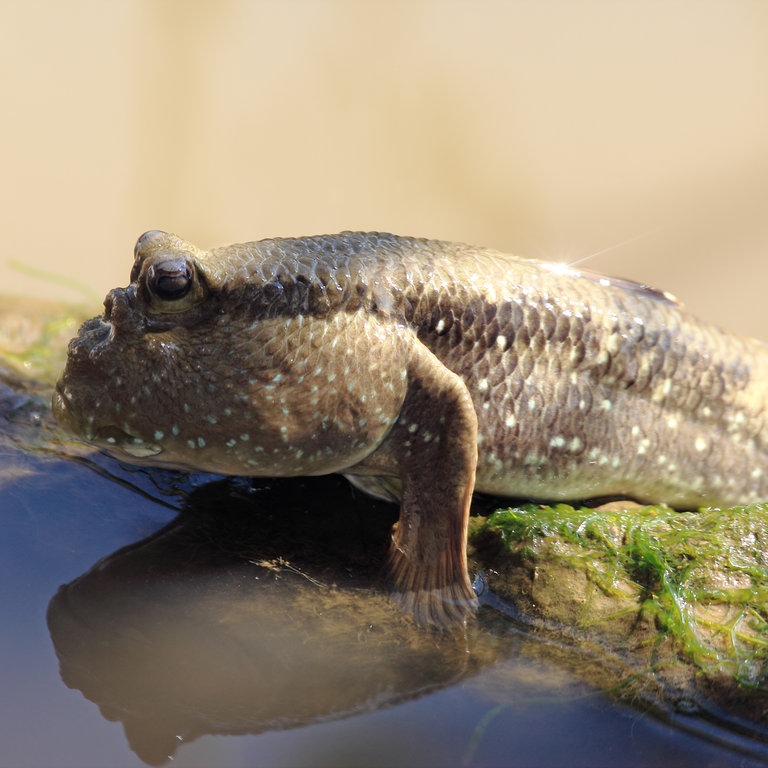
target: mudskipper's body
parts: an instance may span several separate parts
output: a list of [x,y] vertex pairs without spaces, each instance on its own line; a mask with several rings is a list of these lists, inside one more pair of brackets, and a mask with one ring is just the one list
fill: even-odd
[[343,472],[368,491],[398,494],[402,508],[388,563],[394,596],[420,623],[446,625],[466,617],[475,603],[466,568],[466,525],[472,491],[545,500],[582,499],[611,495],[688,507],[768,500],[768,347],[757,341],[731,337],[688,316],[670,297],[645,287],[457,244],[364,233],[263,241],[204,251],[170,234],[151,231],[138,240],[130,287],[110,292],[103,317],[87,321],[70,347],[68,363],[53,401],[58,417],[81,435],[134,462],[241,475],[282,476]]

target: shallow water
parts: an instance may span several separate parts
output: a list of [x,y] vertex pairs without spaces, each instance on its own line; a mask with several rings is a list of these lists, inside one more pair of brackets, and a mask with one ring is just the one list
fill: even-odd
[[[139,470],[71,446],[52,447],[34,408],[22,408],[10,437],[0,440],[0,502],[5,528],[0,544],[0,605],[4,629],[0,638],[3,702],[0,724],[0,766],[124,766],[172,762],[176,765],[359,766],[757,765],[768,753],[763,745],[682,716],[670,724],[584,684],[583,667],[600,664],[525,631],[488,607],[483,609],[477,626],[461,638],[436,640],[403,622],[373,587],[394,510],[351,493],[341,478],[249,482]],[[18,440],[40,446],[33,453],[22,449]]]

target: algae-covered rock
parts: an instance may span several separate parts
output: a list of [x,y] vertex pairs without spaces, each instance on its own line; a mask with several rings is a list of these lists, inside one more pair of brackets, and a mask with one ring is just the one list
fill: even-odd
[[681,513],[668,508],[613,505],[602,509],[528,505],[499,511],[475,523],[472,540],[491,589],[514,606],[523,621],[567,639],[575,649],[604,653],[634,678],[628,694],[636,698],[639,688],[679,705],[702,708],[713,695],[718,704],[762,723],[768,710],[768,507],[762,505]]

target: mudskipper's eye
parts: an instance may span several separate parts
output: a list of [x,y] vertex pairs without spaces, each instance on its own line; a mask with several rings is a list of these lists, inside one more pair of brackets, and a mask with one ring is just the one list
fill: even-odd
[[168,322],[178,324],[178,316],[185,315],[185,322],[192,323],[209,303],[206,300],[209,294],[204,272],[193,256],[182,253],[157,253],[149,256],[138,262],[139,270],[135,285],[136,294],[148,317],[154,318],[152,328],[156,328]]
[[164,301],[174,301],[182,298],[187,295],[193,286],[194,282],[192,270],[187,261],[183,259],[176,259],[158,263],[150,268],[148,275],[148,285],[151,291],[160,299]]

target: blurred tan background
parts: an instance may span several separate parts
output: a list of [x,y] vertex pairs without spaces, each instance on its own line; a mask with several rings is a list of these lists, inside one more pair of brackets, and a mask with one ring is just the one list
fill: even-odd
[[768,5],[761,0],[681,0],[671,2],[383,0],[0,0],[0,83],[2,95],[0,292],[87,302],[96,310],[108,288],[127,283],[135,237],[148,228],[170,229],[204,247],[263,237],[367,228],[466,241],[530,256],[571,261],[613,248],[584,262],[584,266],[648,282],[678,294],[695,313],[738,331],[768,337]]

